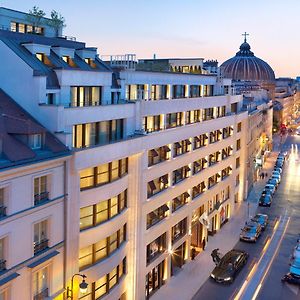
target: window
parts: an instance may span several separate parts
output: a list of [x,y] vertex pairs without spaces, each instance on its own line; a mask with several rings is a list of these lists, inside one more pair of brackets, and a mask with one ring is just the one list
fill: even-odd
[[80,211],[80,230],[82,230],[96,226],[112,218],[121,213],[127,206],[127,189],[117,196],[107,200],[99,202],[98,204],[93,205],[81,208]]
[[191,143],[189,139],[188,139],[178,142],[174,143],[173,146],[174,151],[173,153],[173,157],[175,157],[186,153],[190,151],[191,149]]
[[170,158],[170,151],[171,151],[168,145],[166,145],[161,147],[149,150],[148,151],[148,164],[149,168],[151,166],[167,160]]
[[86,190],[84,189],[92,188],[106,184],[110,183],[123,177],[128,173],[128,158],[123,158],[123,159],[104,164],[93,168],[90,168],[80,171],[80,186],[81,190]]
[[41,149],[42,145],[42,134],[32,134],[34,135],[29,135],[29,144],[30,148],[34,150],[39,149]]
[[123,129],[124,119],[120,119],[116,120],[104,121],[93,123],[73,125],[73,148],[84,148],[99,145],[107,144],[115,141],[122,140],[124,136]]
[[149,182],[148,183],[147,187],[148,197],[149,198],[154,195],[168,188],[169,185],[168,174],[166,174]]
[[166,233],[164,233],[164,234],[155,239],[154,241],[147,245],[147,264],[148,264],[153,261],[161,254],[166,250]]
[[37,205],[49,200],[49,193],[47,190],[47,176],[42,176],[34,179],[34,205]]
[[193,174],[196,174],[200,172],[207,167],[207,162],[206,158],[202,158],[198,160],[193,163]]
[[[72,86],[71,89],[71,104],[74,108],[75,107],[94,106],[101,105],[102,97],[102,86]],[[70,58],[68,58],[67,61],[70,61]]]
[[166,129],[172,128],[180,126],[184,125],[183,124],[183,113],[181,112],[177,112],[179,113],[170,113],[166,115]]
[[1,239],[0,240],[0,272],[6,270],[6,266],[5,253],[5,240],[7,239],[3,238]]
[[201,183],[193,187],[192,193],[192,197],[193,199],[197,197],[202,194],[202,193],[206,191],[206,185],[205,181],[202,181]]
[[235,186],[238,186],[240,183],[240,176],[239,173],[236,177],[236,182]]
[[151,227],[156,224],[162,220],[167,217],[167,212],[168,214],[169,209],[168,205],[165,204],[161,206],[148,214],[147,215],[147,229]]
[[240,121],[237,126],[237,132],[241,132],[242,128],[242,124]]
[[107,274],[102,277],[95,282],[89,284],[88,288],[87,293],[83,294],[80,293],[78,299],[82,300],[86,300],[99,299],[103,296],[110,293],[111,289],[120,282],[120,281],[126,272],[126,256],[117,267],[116,267]]
[[239,168],[240,166],[240,157],[236,158],[236,168]]
[[172,244],[173,244],[187,233],[187,218],[185,218],[174,226],[172,228]]
[[145,285],[146,289],[145,293],[146,299],[150,299],[148,298],[155,293],[165,282],[164,277],[165,279],[165,261],[163,261],[149,272],[146,276],[146,281]]
[[34,249],[34,253],[35,255],[48,248],[48,243],[49,241],[47,237],[47,229],[48,223],[47,225],[47,220],[44,220],[44,221],[34,224],[34,244],[33,242]]
[[232,172],[232,170],[231,166],[229,166],[227,167],[221,171],[221,179],[223,180],[227,178]]
[[159,131],[163,129],[163,115],[158,115],[154,116],[148,116],[143,118],[143,127],[144,131],[148,133],[155,132]]
[[190,169],[189,166],[185,166],[173,171],[173,185],[174,185],[189,177],[190,173]]
[[236,143],[237,152],[239,149],[240,151],[241,145],[241,141],[239,138]]
[[0,188],[0,218],[6,216],[6,202],[5,200],[6,192],[5,188]]
[[184,192],[184,193],[180,195],[172,200],[172,212],[174,212],[183,206],[187,203],[190,196],[191,195],[187,192]]
[[207,134],[202,134],[198,136],[195,136],[194,139],[194,149],[196,149],[206,146],[208,143],[208,138]]
[[37,59],[41,61],[43,63],[48,66],[53,67],[53,65],[47,55],[43,53],[36,53],[35,55]]
[[80,249],[79,254],[79,267],[80,271],[87,267],[97,263],[101,261],[106,258],[116,250],[121,247],[126,240],[126,223],[123,227],[110,236],[94,244],[84,248]]
[[214,113],[213,115],[214,111],[214,108],[213,107],[211,108],[206,108],[204,109],[204,113],[203,120],[205,121],[209,120],[214,119]]
[[33,274],[33,300],[42,300],[49,296],[49,291],[48,293],[49,285],[49,267],[46,267],[38,271]]
[[97,66],[92,58],[85,58],[84,60],[86,64],[87,64],[92,68],[97,68]]

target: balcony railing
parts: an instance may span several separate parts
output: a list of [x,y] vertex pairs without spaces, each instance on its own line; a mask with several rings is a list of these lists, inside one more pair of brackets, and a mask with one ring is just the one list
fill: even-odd
[[7,216],[6,215],[6,207],[4,206],[0,206],[0,218]]
[[43,203],[49,200],[49,192],[42,192],[44,193],[34,195],[34,205],[38,205]]
[[33,297],[33,300],[42,300],[47,299],[45,298],[49,296],[48,292],[48,288],[44,289],[44,290]]
[[6,260],[2,259],[0,259],[0,272],[6,270]]
[[34,255],[38,254],[39,253],[48,248],[48,244],[49,240],[48,239],[44,239],[38,242],[34,242]]

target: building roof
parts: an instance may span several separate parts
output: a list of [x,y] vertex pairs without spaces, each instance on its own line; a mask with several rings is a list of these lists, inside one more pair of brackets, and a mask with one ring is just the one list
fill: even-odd
[[259,58],[255,56],[245,38],[244,43],[241,44],[240,49],[235,56],[226,61],[220,66],[222,73],[224,77],[232,78],[233,80],[252,81],[275,82],[275,75],[273,69],[266,62]]
[[80,70],[98,72],[112,72],[111,68],[103,62],[96,56],[95,61],[97,68],[93,68],[83,60],[75,53],[73,60],[76,66],[77,67],[72,67],[62,60],[54,51],[50,50],[50,54],[48,58],[53,66],[46,65],[42,62],[27,49],[22,45],[24,44],[33,43],[47,46],[68,48],[78,50],[89,50],[92,48],[86,48],[84,43],[75,41],[71,41],[64,38],[56,37],[46,37],[41,35],[26,33],[20,33],[4,30],[0,30],[0,40],[4,43],[29,66],[33,69],[33,74],[36,76],[47,76],[47,89],[59,88],[59,85],[55,70],[62,69],[72,70],[76,71]]
[[[62,156],[71,155],[71,153],[66,146],[62,143],[53,135],[49,132],[30,115],[11,98],[0,88],[0,171],[8,168],[42,161],[48,159],[53,159]],[[29,136],[36,134],[41,134],[43,137],[43,145],[41,149],[36,150],[32,149],[25,141]]]

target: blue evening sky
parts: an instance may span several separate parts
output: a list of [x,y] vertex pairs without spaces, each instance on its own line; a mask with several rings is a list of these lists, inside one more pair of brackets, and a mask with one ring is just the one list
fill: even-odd
[[206,59],[217,59],[220,63],[234,55],[244,38],[240,35],[245,31],[251,33],[248,40],[255,55],[267,61],[273,68],[277,76],[295,76],[300,75],[300,37],[298,32],[300,23],[299,13],[300,9],[300,0],[139,0],[1,0],[0,5],[6,7],[27,12],[31,8],[36,5],[45,11],[49,17],[52,8],[58,11],[66,18],[67,26],[64,31],[66,35],[75,36],[78,40],[85,41],[88,46],[96,46],[100,55],[135,53],[140,58],[151,58],[155,52],[157,58],[170,57],[202,57]]

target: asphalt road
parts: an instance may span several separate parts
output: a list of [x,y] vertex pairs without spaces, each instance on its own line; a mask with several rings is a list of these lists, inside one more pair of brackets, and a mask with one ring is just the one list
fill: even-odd
[[[270,223],[257,242],[253,244],[238,241],[237,235],[237,243],[234,248],[244,250],[250,254],[248,262],[238,275],[235,280],[231,285],[227,285],[219,284],[208,278],[195,295],[192,300],[204,299],[211,300],[219,300],[234,299],[252,270],[254,263],[258,261],[262,257],[263,249],[269,236],[271,238],[274,228],[275,221],[279,218],[283,219],[284,215],[290,217],[289,223],[280,243],[277,243],[279,247],[275,257],[273,254],[267,263],[269,268],[264,270],[265,276],[258,293],[255,299],[262,300],[286,300],[284,299],[293,300],[300,299],[300,292],[299,287],[281,282],[281,278],[289,269],[289,260],[300,233],[300,136],[288,136],[282,149],[290,151],[290,155],[289,159],[285,164],[281,183],[278,188],[274,197],[271,207],[259,207],[257,211],[269,215]],[[250,299],[254,296],[249,294],[243,299]],[[219,249],[222,249],[222,245],[220,245]],[[253,277],[257,276],[254,273]]]

